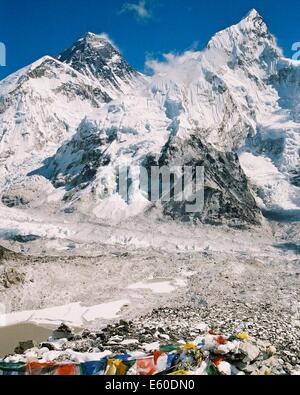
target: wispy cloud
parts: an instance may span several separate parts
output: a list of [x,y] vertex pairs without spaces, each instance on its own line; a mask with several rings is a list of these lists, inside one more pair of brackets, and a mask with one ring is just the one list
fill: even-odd
[[106,40],[114,47],[119,51],[120,51],[120,50],[117,45],[114,41],[107,33],[103,32],[102,33],[98,35],[100,37]]
[[197,51],[190,50],[178,55],[173,53],[165,54],[163,56],[163,60],[159,61],[154,59],[148,58],[145,65],[145,71],[150,72],[153,76],[153,81],[171,81],[177,84],[183,84],[187,86],[194,81],[198,79],[201,72],[201,64],[199,60],[203,56],[201,52]]
[[134,15],[138,20],[143,21],[148,20],[152,18],[152,13],[150,9],[146,0],[141,0],[137,3],[125,3],[122,8],[120,13],[127,13],[125,12],[133,13]]

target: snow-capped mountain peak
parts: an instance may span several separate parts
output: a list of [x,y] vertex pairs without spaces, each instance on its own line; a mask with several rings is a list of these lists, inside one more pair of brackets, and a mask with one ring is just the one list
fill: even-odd
[[245,31],[255,30],[258,32],[263,32],[263,31],[268,34],[270,34],[268,27],[263,17],[259,13],[256,9],[251,9],[246,15],[246,16],[241,19],[241,21],[231,27],[227,28],[229,29],[235,26],[239,27]]
[[72,46],[61,53],[58,57],[60,61],[69,65],[76,70],[93,80],[99,82],[109,90],[110,89],[115,92],[123,91],[124,92],[138,74],[127,62],[118,50],[107,36],[103,34],[99,35],[89,32],[75,42]]
[[253,9],[237,24],[219,32],[211,39],[208,45],[209,49],[214,48],[225,51],[231,58],[232,68],[236,65],[240,66],[246,63],[251,64],[259,62],[260,66],[263,65],[265,70],[269,72],[272,68],[275,61],[282,56],[282,51],[278,48],[275,37],[270,32],[267,25],[261,15],[254,9]]
[[259,20],[264,22],[263,18],[255,8],[252,8],[248,13],[242,20],[242,22],[248,21],[250,23],[254,23]]
[[[87,32],[80,38],[76,41],[72,47],[66,50],[71,52],[69,53],[71,57],[79,50],[83,54],[90,48],[98,50],[105,48],[109,51],[113,52],[118,50],[117,48],[110,38],[105,34],[96,34],[91,32]],[[61,58],[65,50],[57,57]]]
[[88,44],[92,45],[96,47],[108,45],[111,45],[115,47],[112,42],[107,35],[103,34],[96,34],[92,32],[88,32],[79,40],[82,40],[86,42]]

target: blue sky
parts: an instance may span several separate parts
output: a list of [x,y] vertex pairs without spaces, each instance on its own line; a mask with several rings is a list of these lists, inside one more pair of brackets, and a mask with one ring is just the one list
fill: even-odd
[[293,43],[300,41],[299,17],[300,13],[300,0],[153,0],[2,0],[0,12],[0,41],[6,45],[7,58],[6,67],[0,67],[0,79],[20,68],[47,54],[54,55],[68,47],[78,38],[88,31],[99,33],[106,32],[113,40],[130,63],[139,70],[143,70],[146,57],[160,58],[163,53],[172,52],[179,53],[196,46],[203,48],[214,33],[237,22],[252,8],[256,8],[264,17],[269,26],[272,33],[277,37],[279,44],[284,50],[286,56],[291,57],[292,53],[291,48]]

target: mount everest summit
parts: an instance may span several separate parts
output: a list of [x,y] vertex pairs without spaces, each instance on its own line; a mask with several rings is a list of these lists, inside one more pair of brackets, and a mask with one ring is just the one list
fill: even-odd
[[[262,220],[261,210],[269,212],[297,213],[300,209],[300,100],[300,62],[284,58],[262,17],[254,9],[237,24],[216,34],[202,52],[189,51],[179,56],[166,55],[164,62],[151,61],[148,65],[152,70],[151,75],[144,75],[132,68],[106,36],[88,33],[55,58],[48,55],[0,82],[0,187],[3,206],[14,207],[18,201],[17,210],[40,209],[48,204],[56,212],[80,213],[94,220],[124,219],[153,211],[178,220],[197,220],[208,223],[257,224]],[[117,170],[119,166],[161,166],[170,164],[183,166],[196,165],[205,167],[205,203],[203,212],[187,216],[181,205],[174,202],[152,204],[139,189],[139,179],[133,175],[130,196],[126,202],[117,192]]]

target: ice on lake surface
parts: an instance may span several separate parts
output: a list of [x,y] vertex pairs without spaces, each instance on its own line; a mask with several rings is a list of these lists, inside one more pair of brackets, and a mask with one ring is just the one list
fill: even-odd
[[10,327],[21,324],[26,323],[50,326],[58,326],[62,323],[76,327],[81,327],[98,319],[107,320],[117,318],[119,313],[122,308],[130,303],[127,299],[121,299],[87,307],[79,303],[74,303],[43,309],[15,312],[0,315],[0,327]]

